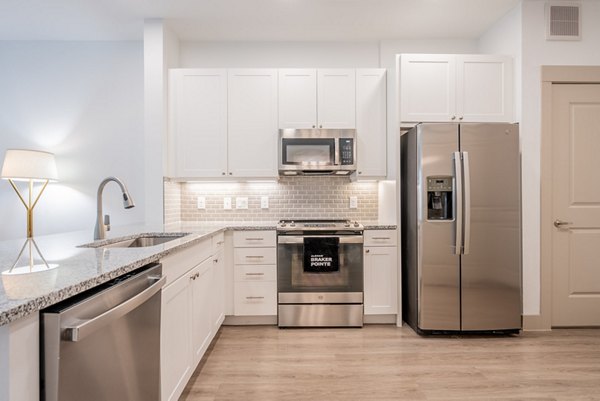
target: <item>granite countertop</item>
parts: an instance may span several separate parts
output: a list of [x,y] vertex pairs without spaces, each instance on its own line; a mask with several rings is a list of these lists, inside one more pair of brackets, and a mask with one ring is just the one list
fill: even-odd
[[[25,243],[25,239],[4,241],[0,241],[0,311],[0,326],[4,325],[82,292],[147,264],[155,262],[170,254],[200,241],[221,231],[230,230],[275,230],[276,222],[220,222],[202,223],[182,222],[165,225],[116,227],[109,233],[107,242],[112,242],[116,239],[124,239],[133,238],[142,234],[186,233],[186,235],[156,246],[136,248],[87,248],[79,246],[94,242],[92,230],[36,237],[35,242],[49,265],[57,267],[48,270],[44,265],[40,272],[15,274],[5,274],[11,269],[19,252]],[[396,229],[396,225],[388,225],[375,222],[364,222],[365,229]],[[13,273],[27,261],[22,256]],[[41,260],[36,258],[36,265],[42,264]]]
[[[109,240],[133,238],[140,234],[187,233],[187,235],[156,246],[136,248],[83,248],[78,246],[93,242],[93,230],[35,237],[35,241],[40,251],[50,266],[55,268],[47,269],[38,257],[34,258],[36,266],[42,264],[41,271],[32,273],[8,274],[25,242],[25,239],[0,241],[0,311],[0,326],[4,325],[82,292],[147,264],[157,261],[171,253],[192,245],[207,237],[228,229],[241,230],[250,230],[275,229],[276,222],[259,222],[237,223],[225,222],[223,223],[181,223],[162,226],[140,226],[116,227],[109,233]],[[12,272],[18,271],[19,267],[27,263],[24,255]]]

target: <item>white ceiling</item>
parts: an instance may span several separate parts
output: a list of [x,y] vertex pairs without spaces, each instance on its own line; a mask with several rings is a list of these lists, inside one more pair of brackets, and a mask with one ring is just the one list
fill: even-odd
[[495,22],[517,4],[520,0],[0,0],[0,40],[142,40],[143,18],[166,18],[175,33],[183,40],[338,41],[361,41],[382,39],[443,38],[470,39],[477,38]]

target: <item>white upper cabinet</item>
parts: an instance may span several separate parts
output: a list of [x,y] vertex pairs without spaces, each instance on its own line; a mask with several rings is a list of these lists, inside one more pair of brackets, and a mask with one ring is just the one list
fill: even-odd
[[317,84],[318,127],[326,129],[329,128],[355,128],[356,102],[356,81],[354,69],[319,69],[317,72]]
[[228,159],[229,175],[236,177],[277,177],[277,108],[278,75],[276,69],[234,69],[228,71]]
[[509,57],[490,55],[405,54],[401,56],[400,75],[400,113],[402,122],[513,122],[513,86],[512,61]]
[[355,128],[356,121],[356,74],[354,69],[280,69],[279,74],[279,128],[283,129],[288,128],[306,129],[317,128]]
[[357,146],[357,177],[386,177],[387,159],[387,140],[386,117],[387,113],[386,90],[386,69],[356,69],[356,114]]
[[169,138],[169,175],[180,177],[213,177],[225,175],[227,168],[227,70],[214,69],[179,69],[170,71]]
[[297,129],[310,128],[316,128],[317,122],[317,78],[315,69],[281,69],[279,72],[279,128],[293,128]]
[[509,57],[497,56],[466,55],[458,57],[457,68],[457,102],[456,109],[458,118],[463,121],[492,122],[502,121],[507,122],[513,122],[513,84],[512,61]]

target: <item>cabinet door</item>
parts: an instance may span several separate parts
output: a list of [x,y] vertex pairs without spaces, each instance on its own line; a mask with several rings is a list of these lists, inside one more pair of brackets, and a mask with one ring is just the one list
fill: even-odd
[[278,128],[277,109],[277,71],[273,69],[263,69],[241,70],[229,70],[228,81],[228,157],[229,175],[236,177],[277,177],[277,132]]
[[483,55],[466,55],[464,56],[456,56],[457,62],[457,115],[459,121],[472,122],[513,122],[513,95],[512,62],[511,57]]
[[387,158],[386,160],[387,151],[386,106],[386,80],[385,69],[356,69],[356,113],[357,145],[357,173],[359,177],[381,177],[386,176]]
[[356,100],[356,82],[354,69],[319,69],[317,72],[317,101],[318,111],[317,115],[319,128],[355,128],[356,123],[355,119],[356,109],[355,98]]
[[215,69],[186,69],[170,71],[169,123],[169,165],[170,174],[179,177],[220,177],[225,175],[227,168],[227,77],[225,70]]
[[212,301],[213,259],[208,258],[189,273],[192,278],[191,303],[192,339],[192,346],[194,367],[199,362],[210,343],[212,336]]
[[279,69],[279,81],[278,85],[279,89],[279,129],[292,128],[301,129],[316,128],[317,120],[317,78],[315,69]]
[[162,290],[161,331],[161,388],[162,400],[176,400],[183,391],[192,372],[191,333],[190,318],[191,314],[190,295],[190,275],[186,274]]
[[364,312],[367,315],[384,314],[396,314],[398,309],[397,286],[397,247],[365,247],[364,252]]
[[402,122],[443,122],[456,120],[456,72],[455,57],[451,55],[408,54],[401,56],[400,85],[400,113]]
[[224,319],[225,311],[225,267],[224,250],[222,249],[215,254],[212,267],[213,271],[211,300],[212,304],[212,335],[214,336],[220,327]]

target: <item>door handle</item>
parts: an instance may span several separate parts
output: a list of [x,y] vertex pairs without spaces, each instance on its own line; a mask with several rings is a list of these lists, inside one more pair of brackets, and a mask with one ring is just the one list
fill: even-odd
[[561,228],[566,228],[564,227],[573,224],[572,222],[560,221],[562,220],[556,219],[553,224],[554,224],[555,227],[560,229]]

